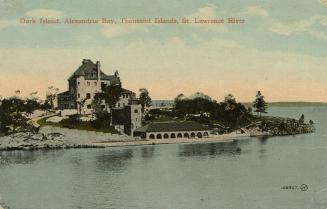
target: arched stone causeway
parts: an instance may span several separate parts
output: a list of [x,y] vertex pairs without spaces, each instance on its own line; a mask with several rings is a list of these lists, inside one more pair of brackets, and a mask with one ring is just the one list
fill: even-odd
[[198,132],[197,135],[198,138],[202,138],[202,133],[200,132]]
[[189,138],[189,134],[188,133],[184,133],[184,138]]
[[195,138],[195,133],[193,131],[190,136],[192,137],[190,138]]
[[172,133],[170,137],[171,138],[176,138],[176,137],[175,133]]
[[164,139],[168,139],[169,137],[169,136],[166,132],[164,135]]
[[177,138],[182,138],[183,137],[182,133],[178,133],[177,136]]
[[157,138],[156,136],[157,139],[162,139],[162,135],[161,134],[157,134]]
[[154,134],[150,134],[149,137],[151,139],[155,139],[155,135]]

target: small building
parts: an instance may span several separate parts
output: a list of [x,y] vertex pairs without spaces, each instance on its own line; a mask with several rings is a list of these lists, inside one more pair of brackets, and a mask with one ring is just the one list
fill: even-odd
[[156,122],[150,123],[142,127],[135,130],[134,132],[134,136],[136,136],[147,139],[159,139],[182,138],[196,138],[209,137],[211,129],[199,123],[191,121],[187,121],[179,122],[171,121],[173,122]]
[[134,131],[142,126],[142,118],[141,105],[139,105],[139,101],[137,100],[129,100],[129,101],[128,105],[114,108],[112,110],[112,124],[115,128],[115,129],[128,135],[133,135]]

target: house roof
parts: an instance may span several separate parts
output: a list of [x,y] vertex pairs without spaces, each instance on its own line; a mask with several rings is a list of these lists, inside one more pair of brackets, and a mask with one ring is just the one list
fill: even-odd
[[122,88],[122,93],[127,94],[136,94],[134,92],[124,88]]
[[[82,76],[87,80],[96,80],[98,79],[97,68],[97,64],[93,63],[90,59],[85,59],[82,61],[82,65],[70,76],[68,80],[73,80],[80,76]],[[100,80],[109,80],[112,84],[119,83],[120,83],[119,77],[114,75],[107,75],[100,70]]]
[[172,121],[170,122],[156,122],[150,123],[146,125],[135,130],[135,132],[168,132],[187,131],[200,131],[211,130],[211,129],[199,123],[191,121],[187,121],[179,122]]
[[70,92],[69,91],[65,91],[65,92],[58,93],[58,96],[61,95],[59,96],[70,95]]

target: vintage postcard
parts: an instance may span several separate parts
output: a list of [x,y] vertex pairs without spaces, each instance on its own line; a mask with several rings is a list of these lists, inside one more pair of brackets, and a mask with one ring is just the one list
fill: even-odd
[[57,0],[0,0],[0,209],[327,209],[327,203],[327,36],[327,0],[279,0],[269,1],[247,0]]

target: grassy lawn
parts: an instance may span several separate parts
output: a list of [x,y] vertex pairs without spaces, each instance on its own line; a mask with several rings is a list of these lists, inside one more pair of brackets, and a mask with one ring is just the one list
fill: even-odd
[[41,125],[39,126],[46,125],[50,125],[48,124],[47,124],[46,120],[51,117],[54,117],[52,116],[48,116],[50,117],[46,117],[41,119],[37,121],[37,124]]
[[112,127],[94,127],[92,123],[93,122],[85,121],[81,121],[77,123],[70,123],[66,120],[64,120],[58,123],[48,122],[45,121],[50,117],[46,117],[48,118],[44,118],[37,121],[37,123],[41,126],[47,125],[56,127],[72,129],[82,130],[99,132],[117,134],[121,134],[111,126]]

